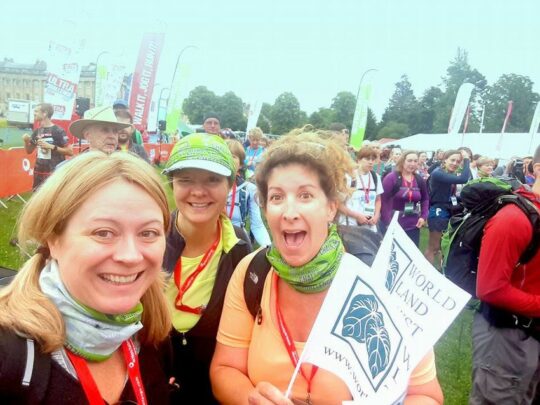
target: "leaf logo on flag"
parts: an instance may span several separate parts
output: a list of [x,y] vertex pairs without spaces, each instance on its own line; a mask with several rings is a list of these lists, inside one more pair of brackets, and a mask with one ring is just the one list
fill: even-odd
[[351,337],[360,343],[365,343],[368,357],[370,372],[373,378],[385,370],[389,363],[391,345],[388,333],[384,325],[383,314],[378,311],[378,302],[374,295],[369,295],[359,294],[352,299],[350,306],[344,317],[342,335],[344,337]]
[[395,242],[392,243],[390,258],[388,272],[387,270],[386,284],[385,284],[388,291],[391,291],[395,284],[397,276],[399,272],[399,263],[396,258],[396,251]]
[[383,387],[391,371],[395,365],[403,343],[403,338],[385,303],[373,287],[360,277],[356,276],[349,289],[346,293],[347,297],[343,303],[330,333],[340,340],[346,343],[350,350],[350,361],[356,361],[375,392]]

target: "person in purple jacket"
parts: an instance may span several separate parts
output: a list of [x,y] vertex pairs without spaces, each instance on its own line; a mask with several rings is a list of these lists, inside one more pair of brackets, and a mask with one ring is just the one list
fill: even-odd
[[396,164],[395,170],[389,173],[383,180],[383,186],[384,192],[382,196],[381,221],[384,226],[388,226],[395,211],[399,212],[398,222],[415,244],[419,247],[420,230],[424,225],[427,218],[429,206],[429,196],[426,183],[421,175],[417,174],[418,164],[418,153],[414,151],[405,151],[400,157]]

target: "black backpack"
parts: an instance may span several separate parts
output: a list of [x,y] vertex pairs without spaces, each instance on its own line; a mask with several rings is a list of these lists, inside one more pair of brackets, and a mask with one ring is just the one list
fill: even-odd
[[464,212],[451,217],[447,229],[443,234],[441,241],[441,250],[443,258],[442,266],[443,274],[454,283],[476,298],[476,286],[478,262],[481,242],[486,224],[500,209],[508,204],[513,204],[520,208],[531,222],[533,229],[533,236],[529,245],[522,254],[517,265],[526,263],[532,259],[536,253],[540,244],[540,213],[532,202],[526,198],[513,192],[516,186],[507,179],[491,178],[475,179],[466,184],[461,191],[461,200],[465,208]]
[[[374,189],[377,190],[378,182],[378,177],[375,171],[371,170],[369,173],[370,173],[373,179],[374,183]],[[356,177],[352,179],[350,187],[354,189],[356,189],[357,188],[357,184]]]
[[[269,247],[265,247],[257,252],[249,264],[245,274],[243,289],[246,306],[259,325],[262,321],[262,314],[260,305],[262,297],[264,284],[267,274],[271,267],[271,265],[266,256]],[[343,242],[346,251],[359,259],[370,267],[374,260],[382,239],[380,234],[363,227],[354,226],[338,225],[338,232]]]
[[[403,180],[402,175],[400,172],[396,172],[396,180],[391,189],[390,194],[391,197],[395,196],[399,191],[402,185]],[[415,172],[414,174],[414,178],[416,182],[417,187],[420,189],[421,185],[424,181],[423,177],[419,174]]]
[[7,285],[10,283],[17,273],[17,271],[15,270],[3,267],[0,266],[0,287],[3,286]]
[[51,355],[42,353],[40,348],[33,339],[22,337],[0,328],[0,360],[0,391],[5,404],[35,404],[39,403],[43,400],[48,386],[51,369]]

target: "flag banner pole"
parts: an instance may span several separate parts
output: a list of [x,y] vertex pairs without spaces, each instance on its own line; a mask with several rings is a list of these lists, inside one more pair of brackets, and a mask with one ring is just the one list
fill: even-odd
[[455,135],[459,132],[472,92],[474,88],[474,85],[470,83],[463,83],[460,87],[457,94],[455,102],[449,122],[448,131],[449,135]]

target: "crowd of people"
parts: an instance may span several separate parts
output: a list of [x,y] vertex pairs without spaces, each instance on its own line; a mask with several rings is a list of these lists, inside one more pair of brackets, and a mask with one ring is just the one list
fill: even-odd
[[[41,128],[23,138],[28,154],[38,149],[40,169],[36,173],[35,192],[20,216],[18,240],[30,257],[10,284],[0,290],[0,398],[3,403],[88,403],[283,404],[301,403],[334,404],[353,399],[345,383],[333,373],[305,363],[288,399],[284,393],[334,277],[345,257],[357,260],[341,236],[344,228],[382,235],[395,214],[406,233],[418,247],[422,228],[429,226],[429,242],[424,256],[436,264],[442,235],[452,216],[461,210],[460,187],[475,178],[494,177],[499,169],[493,158],[475,155],[467,148],[435,152],[430,160],[426,152],[383,148],[376,142],[365,142],[358,151],[348,147],[348,130],[335,127],[333,131],[295,130],[270,144],[258,127],[249,131],[245,146],[221,130],[219,117],[210,113],[203,122],[204,133],[187,134],[176,143],[163,170],[166,185],[134,141],[135,130],[127,110],[102,107],[90,110],[70,127],[72,135],[88,141],[88,150],[65,162],[72,152],[58,129],[51,124],[47,104],[37,107]],[[509,318],[484,309],[475,316],[473,335],[473,385],[470,403],[534,403],[540,378],[540,304],[540,254],[523,266],[519,260],[535,233],[528,218],[513,207],[505,207],[486,225],[478,269],[478,297],[492,308],[508,311]],[[437,376],[434,353],[432,349],[412,371],[405,397],[405,404],[442,404],[443,395]],[[540,148],[534,156],[515,160],[502,170],[525,184],[519,192],[540,209]],[[166,186],[171,190],[175,207],[169,207]]]

